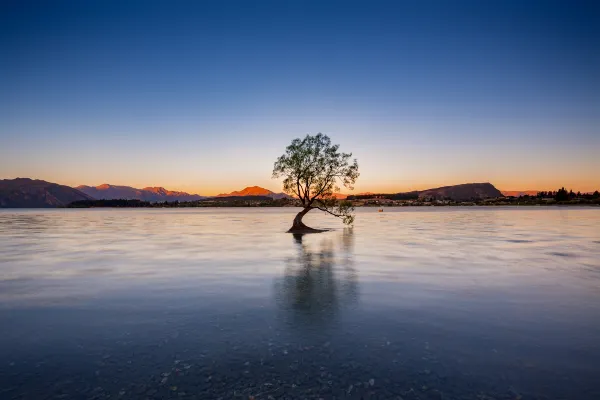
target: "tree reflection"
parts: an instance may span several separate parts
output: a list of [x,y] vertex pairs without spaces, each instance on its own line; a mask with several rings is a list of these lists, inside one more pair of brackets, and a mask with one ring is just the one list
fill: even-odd
[[308,241],[306,236],[298,234],[292,235],[297,248],[297,255],[287,260],[283,278],[275,282],[275,294],[277,303],[284,312],[283,318],[289,323],[300,326],[315,325],[327,325],[337,318],[341,310],[354,304],[358,297],[358,286],[356,273],[353,264],[353,249],[354,241],[352,228],[346,228],[339,236],[325,238],[315,243],[316,236],[310,236]]

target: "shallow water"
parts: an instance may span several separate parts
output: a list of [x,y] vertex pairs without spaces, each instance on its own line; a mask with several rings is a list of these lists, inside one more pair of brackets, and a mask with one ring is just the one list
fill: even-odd
[[456,208],[358,209],[354,229],[342,229],[339,220],[312,211],[305,220],[309,226],[334,228],[330,232],[296,237],[285,233],[295,209],[180,209],[0,210],[0,399],[218,399],[506,399],[600,399],[600,208]]

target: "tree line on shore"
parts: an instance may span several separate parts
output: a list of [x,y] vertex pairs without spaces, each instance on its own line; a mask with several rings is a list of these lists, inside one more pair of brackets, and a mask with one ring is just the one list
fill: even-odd
[[[580,198],[581,199],[586,199],[591,200],[600,198],[600,192],[597,190],[592,193],[584,193],[578,192],[576,193],[571,190],[568,191],[563,187],[556,191],[539,191],[535,197],[540,198],[549,198],[553,199],[557,201],[567,201]],[[520,196],[527,198],[532,196],[524,195],[526,196]]]
[[76,201],[69,204],[66,208],[91,208],[100,207],[133,208],[167,208],[190,207],[281,207],[293,204],[294,200],[286,199],[274,199],[263,196],[247,196],[247,198],[243,198],[209,201],[204,200],[188,201],[177,201],[151,202],[134,199],[111,199],[89,200]]

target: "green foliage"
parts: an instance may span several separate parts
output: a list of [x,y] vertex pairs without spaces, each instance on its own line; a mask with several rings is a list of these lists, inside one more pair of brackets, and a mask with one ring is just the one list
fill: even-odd
[[343,219],[345,224],[351,224],[355,218],[352,214],[354,209],[349,202],[338,202],[333,194],[340,191],[339,183],[351,190],[359,175],[357,159],[351,160],[352,154],[339,152],[339,145],[332,145],[329,136],[319,133],[314,136],[308,135],[303,139],[294,139],[290,145],[286,148],[286,152],[275,161],[273,172],[273,178],[283,177],[283,189],[285,193],[297,197],[305,208],[311,209],[316,208]]
[[343,223],[347,225],[349,225],[353,224],[354,220],[355,217],[353,213],[354,211],[354,207],[352,202],[350,201],[344,200],[346,201],[340,201],[338,204],[338,213],[342,215],[343,215]]

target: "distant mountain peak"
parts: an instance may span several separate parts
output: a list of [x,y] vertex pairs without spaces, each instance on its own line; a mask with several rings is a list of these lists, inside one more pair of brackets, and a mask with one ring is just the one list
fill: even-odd
[[267,196],[275,199],[284,198],[290,197],[284,193],[276,193],[267,189],[263,188],[259,186],[249,186],[239,191],[234,191],[230,193],[223,193],[216,196],[217,197],[222,197],[245,196]]
[[117,199],[125,199],[130,200],[134,199],[153,202],[172,201],[192,201],[202,199],[206,197],[195,194],[191,194],[184,192],[174,191],[170,191],[162,187],[148,187],[141,189],[125,186],[119,186],[106,183],[95,187],[82,185],[76,188],[97,199],[104,199],[108,200]]
[[161,193],[165,194],[171,191],[169,191],[162,187],[146,187],[140,190],[149,191],[155,193]]

